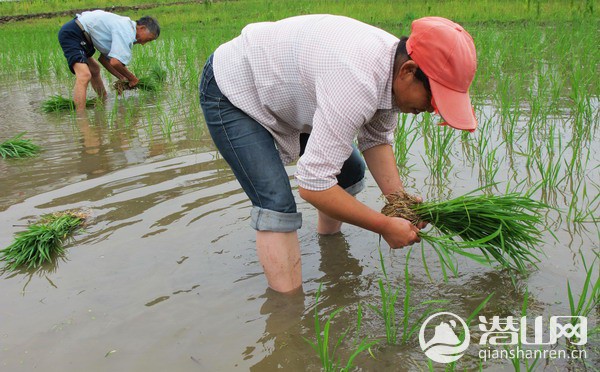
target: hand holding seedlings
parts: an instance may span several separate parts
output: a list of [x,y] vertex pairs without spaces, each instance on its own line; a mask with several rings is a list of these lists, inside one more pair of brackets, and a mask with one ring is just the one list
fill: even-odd
[[135,76],[134,76],[129,80],[128,84],[130,88],[134,88],[138,85],[139,81],[139,79]]
[[159,84],[154,77],[145,77],[137,78],[137,77],[133,80],[119,80],[113,83],[113,89],[116,90],[118,95],[121,95],[125,90],[140,89],[146,91],[157,91],[159,88]]
[[[473,195],[478,190],[448,201],[417,203],[414,197],[404,192],[397,193],[387,197],[388,202],[381,211],[385,215],[403,217],[415,224],[427,220],[443,235],[439,236],[420,233],[420,237],[436,247],[445,251],[452,251],[483,263],[490,263],[493,259],[506,268],[525,272],[527,264],[535,265],[539,251],[538,246],[541,241],[541,231],[537,226],[543,222],[541,211],[549,207],[545,204],[515,193],[498,196],[494,195]],[[472,248],[477,248],[481,250],[482,255],[472,254]]]
[[382,235],[383,238],[392,249],[402,248],[421,241],[419,234],[419,229],[412,223],[406,219],[397,217],[391,217],[385,231]]

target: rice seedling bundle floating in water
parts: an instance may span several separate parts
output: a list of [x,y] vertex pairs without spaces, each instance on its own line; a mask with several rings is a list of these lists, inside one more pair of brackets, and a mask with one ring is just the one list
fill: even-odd
[[[65,98],[59,95],[53,95],[47,100],[42,103],[42,110],[45,112],[73,111],[75,110],[75,102],[71,99]],[[86,100],[86,107],[95,107],[97,100],[92,98]]]
[[[439,231],[440,235],[436,235],[420,232],[420,237],[431,244],[443,261],[449,251],[460,254],[483,264],[490,263],[494,260],[503,267],[524,272],[527,264],[535,265],[541,252],[538,245],[542,242],[542,231],[537,227],[543,223],[542,210],[547,209],[547,205],[516,193],[511,193],[499,196],[493,195],[476,195],[472,192],[448,201],[428,202],[421,203],[414,197],[402,191],[388,196],[387,202],[382,211],[384,215],[404,218],[415,224],[421,221],[426,221]],[[478,248],[482,254],[475,253],[472,248]]]
[[119,80],[113,83],[113,89],[116,90],[119,95],[126,91],[126,90],[139,89],[146,91],[159,91],[159,84],[154,77],[140,77],[138,83],[134,87],[130,87],[128,81],[124,80]]
[[64,254],[63,242],[71,237],[74,232],[83,225],[87,217],[85,213],[73,211],[67,211],[44,215],[36,222],[28,226],[26,230],[17,234],[13,243],[6,248],[0,251],[0,260],[6,262],[5,270],[13,271],[20,267],[33,268],[37,268],[46,262],[50,262],[53,256]]
[[40,147],[32,142],[28,139],[23,139],[22,136],[26,133],[24,132],[1,143],[0,144],[0,155],[3,158],[16,158],[31,157],[36,155],[39,151]]

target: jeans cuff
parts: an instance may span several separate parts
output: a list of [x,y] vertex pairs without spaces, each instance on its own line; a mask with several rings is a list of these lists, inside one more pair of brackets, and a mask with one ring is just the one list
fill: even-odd
[[251,227],[258,231],[290,232],[300,229],[302,225],[302,213],[299,212],[295,213],[283,213],[254,206],[251,211]]
[[355,196],[362,191],[365,187],[365,178],[364,176],[361,180],[354,184],[346,188],[344,190],[353,196]]

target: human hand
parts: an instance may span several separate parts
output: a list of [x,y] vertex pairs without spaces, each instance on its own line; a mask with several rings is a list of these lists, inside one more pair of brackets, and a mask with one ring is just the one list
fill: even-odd
[[419,229],[409,221],[405,219],[397,217],[389,217],[387,225],[381,235],[391,248],[395,249],[404,247],[422,241],[418,235]]
[[136,86],[139,82],[139,79],[138,78],[134,76],[132,79],[129,79],[129,87],[132,88]]
[[419,215],[415,212],[410,210],[410,207],[423,202],[423,200],[420,196],[407,193],[403,188],[393,193],[385,195],[386,201],[387,201],[386,205],[381,212],[387,216],[393,216],[405,218],[415,225],[418,229],[424,228],[428,225],[428,221],[419,221]]
[[[416,225],[416,226],[418,229],[422,229],[426,227],[428,224],[428,222],[426,221],[419,221]],[[423,201],[422,197],[418,196],[419,195],[414,195],[415,200],[419,203],[422,203]]]

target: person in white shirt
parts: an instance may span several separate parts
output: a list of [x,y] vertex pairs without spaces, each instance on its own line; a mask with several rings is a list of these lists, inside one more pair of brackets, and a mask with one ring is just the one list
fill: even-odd
[[83,111],[86,106],[87,85],[91,82],[93,88],[101,99],[105,99],[107,95],[100,73],[100,67],[97,61],[92,57],[97,49],[100,53],[99,62],[113,75],[119,79],[128,81],[131,88],[138,84],[139,79],[125,66],[131,62],[133,44],[139,44],[143,45],[158,38],[160,34],[160,27],[155,18],[145,16],[134,22],[130,18],[99,10],[78,13],[76,18],[63,25],[58,34],[58,39],[70,69],[75,74],[76,78],[73,96],[77,111]]
[[364,186],[365,165],[360,153],[383,194],[387,195],[403,189],[392,146],[399,113],[438,112],[451,127],[472,131],[477,127],[468,92],[476,70],[476,54],[472,38],[460,25],[441,17],[426,17],[413,22],[411,37],[400,39],[380,29],[347,17],[328,15],[305,15],[282,20],[247,25],[238,37],[220,46],[206,61],[200,85],[200,101],[209,131],[219,151],[230,166],[252,203],[251,225],[256,231],[257,252],[270,288],[280,292],[290,292],[302,286],[300,250],[297,231],[302,225],[302,216],[298,213],[284,165],[298,159],[296,175],[300,196],[318,209],[318,234],[339,233],[343,221],[379,233],[393,249],[419,242],[418,232],[424,225],[415,226],[405,219],[385,216],[353,198]]

